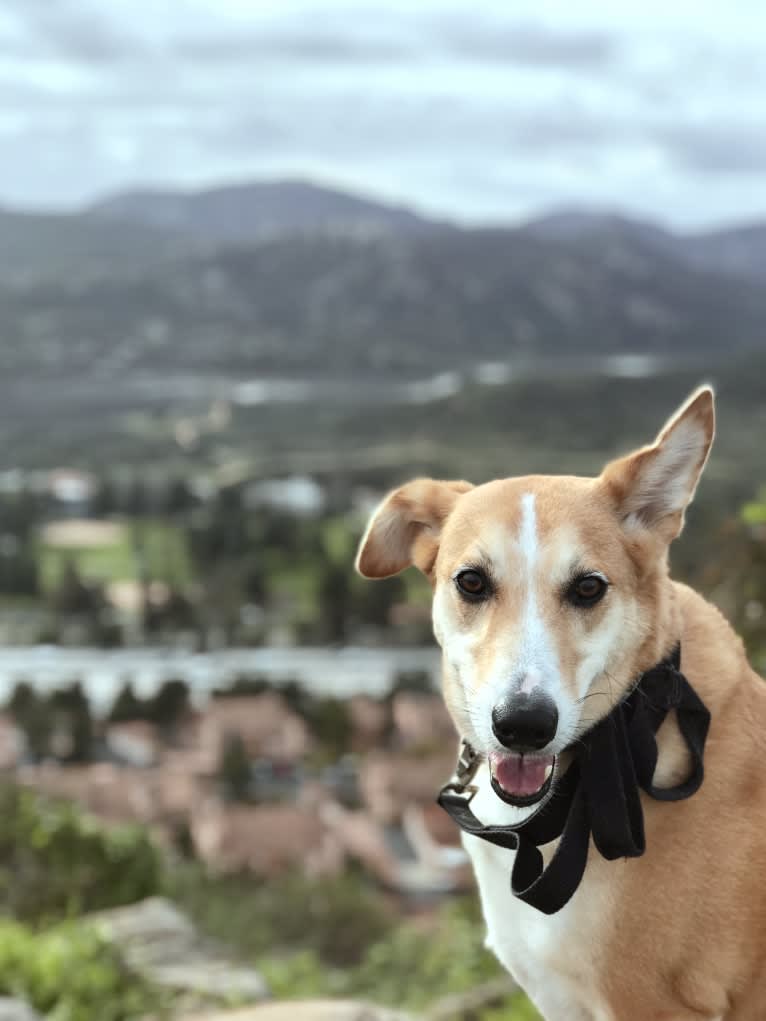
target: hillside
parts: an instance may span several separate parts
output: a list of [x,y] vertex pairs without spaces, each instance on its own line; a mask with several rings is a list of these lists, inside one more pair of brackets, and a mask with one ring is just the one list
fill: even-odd
[[138,222],[125,222],[116,230],[113,224],[75,213],[21,212],[0,208],[0,286],[29,287],[49,278],[64,284],[72,279],[99,278],[106,273],[128,274],[165,260],[191,251],[189,240],[170,230],[161,230]]
[[189,236],[209,242],[250,243],[291,233],[338,232],[357,234],[404,233],[425,229],[430,224],[409,210],[297,180],[287,180],[241,184],[196,191],[147,190],[123,193],[101,201],[85,209],[85,216],[91,220],[137,224],[183,232]]
[[0,366],[5,374],[82,373],[104,379],[114,372],[190,372],[296,374],[385,371],[410,375],[517,356],[596,353],[655,352],[680,356],[757,347],[763,343],[766,295],[754,282],[700,270],[640,242],[605,243],[598,237],[572,241],[545,240],[517,230],[478,230],[366,239],[318,234],[277,239],[246,247],[217,249],[204,255],[168,258],[126,271],[124,260],[108,274],[94,276],[72,257],[67,274],[26,286],[0,288]]
[[564,208],[551,211],[528,222],[523,229],[537,238],[578,243],[598,242],[615,248],[636,246],[665,255],[670,255],[692,266],[745,279],[766,280],[766,223],[760,222],[685,234],[674,233],[653,223],[628,217],[613,211]]
[[464,229],[424,220],[406,209],[301,182],[283,181],[224,187],[198,192],[134,192],[116,196],[77,212],[53,214],[0,211],[0,363],[6,385],[23,378],[98,382],[108,402],[110,382],[161,372],[166,380],[210,374],[229,379],[248,375],[368,377],[380,373],[409,378],[510,359],[636,353],[682,358],[762,349],[766,304],[760,255],[766,236],[758,225],[682,238],[654,224],[599,210],[557,210],[519,227]]
[[750,277],[755,280],[766,281],[766,222],[757,223],[713,231],[692,236],[686,240],[688,256],[700,265],[737,276]]

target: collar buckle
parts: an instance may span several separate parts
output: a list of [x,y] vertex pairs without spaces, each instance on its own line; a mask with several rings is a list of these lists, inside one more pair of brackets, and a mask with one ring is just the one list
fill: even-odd
[[458,786],[467,787],[474,776],[479,766],[480,761],[480,757],[467,740],[462,739],[455,774],[455,778]]
[[464,807],[468,807],[479,789],[478,786],[469,784],[465,785],[457,780],[453,780],[449,782],[440,790],[438,799],[439,803],[447,802],[458,803]]

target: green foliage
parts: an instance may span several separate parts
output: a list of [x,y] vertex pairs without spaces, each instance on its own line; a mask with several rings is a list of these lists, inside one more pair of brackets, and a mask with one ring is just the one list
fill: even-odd
[[526,997],[521,994],[512,998],[510,1002],[504,1006],[491,1009],[482,1013],[480,1021],[540,1021],[540,1016]]
[[444,995],[467,990],[502,973],[499,964],[485,949],[483,943],[483,924],[477,914],[473,900],[454,901],[442,909],[437,923],[425,933],[415,924],[400,926],[389,939],[379,942],[368,951],[362,964],[353,974],[353,988],[358,994],[372,995],[381,1002],[419,1008]]
[[[504,974],[499,965],[483,947],[483,927],[474,899],[464,899],[444,907],[427,931],[418,923],[405,923],[369,948],[358,966],[345,972],[329,969],[315,951],[307,949],[288,957],[268,957],[257,962],[275,996],[288,999],[316,996],[359,997],[394,1006],[420,1010],[451,994],[464,992]],[[483,1012],[480,1021],[535,1021],[539,1017],[524,996],[515,996],[504,1006]]]
[[758,495],[758,499],[749,502],[744,505],[742,513],[743,519],[747,525],[753,526],[766,525],[766,487],[763,487]]
[[167,733],[172,732],[189,710],[190,694],[188,685],[185,681],[178,679],[172,679],[164,682],[148,703],[148,718]]
[[126,680],[118,692],[110,709],[109,718],[110,722],[126,722],[145,719],[145,701],[137,695],[131,681]]
[[351,718],[346,701],[328,696],[324,697],[308,698],[303,709],[303,714],[308,724],[309,730],[320,748],[320,760],[333,763],[349,751],[353,730]]
[[28,682],[20,682],[16,687],[9,701],[8,708],[17,725],[24,734],[28,754],[37,760],[44,758],[49,754],[50,745],[53,729],[53,720],[48,698],[43,694],[39,694]]
[[335,969],[330,969],[321,960],[314,950],[304,950],[291,955],[272,956],[258,959],[258,968],[266,981],[273,996],[278,999],[287,999],[294,1000],[316,998],[345,997],[348,991],[349,983],[348,973]]
[[367,949],[390,932],[393,925],[392,913],[386,900],[362,877],[352,873],[316,881],[295,872],[263,883],[250,876],[216,877],[204,873],[199,867],[190,865],[173,869],[167,876],[167,891],[208,935],[235,948],[241,956],[252,958],[309,948],[317,952],[324,965],[347,967],[358,964]]
[[143,829],[131,826],[105,828],[70,805],[50,802],[32,792],[10,786],[0,787],[0,909],[21,919],[37,922],[130,903],[155,893],[160,886],[161,864],[159,853]]
[[65,923],[38,934],[16,922],[0,920],[0,994],[21,997],[54,1021],[127,1021],[145,1016],[149,1010],[156,1012],[164,1004],[158,992],[125,969],[112,949],[92,930],[81,924]]
[[16,687],[8,703],[8,709],[17,725],[24,734],[28,753],[37,761],[50,756],[55,737],[63,739],[63,750],[57,750],[58,756],[68,762],[85,762],[91,759],[93,740],[93,721],[87,696],[79,682],[58,690],[47,696],[38,692],[26,682],[20,682]]
[[112,722],[142,720],[153,723],[169,737],[182,721],[190,708],[190,691],[187,683],[179,679],[170,679],[163,682],[154,694],[144,699],[137,695],[130,681],[125,682],[116,696],[109,713],[109,718]]
[[226,737],[222,750],[218,771],[218,778],[222,788],[224,797],[232,801],[245,801],[249,799],[251,792],[252,770],[248,754],[241,736],[237,734],[231,734]]
[[54,719],[54,727],[57,732],[63,731],[68,741],[68,749],[64,756],[65,760],[73,763],[90,761],[92,755],[93,737],[93,722],[88,698],[79,681],[66,688],[60,689],[50,696],[49,703]]
[[427,670],[401,670],[396,673],[391,688],[389,698],[399,693],[420,694],[434,694],[434,685],[432,675]]
[[226,687],[215,689],[212,693],[212,697],[219,698],[250,696],[257,696],[275,690],[274,686],[269,678],[257,675],[240,674]]
[[117,580],[140,580],[145,576],[182,587],[191,580],[191,562],[184,532],[171,520],[153,517],[119,523],[114,521],[114,537],[112,542],[85,543],[75,548],[58,546],[49,541],[46,532],[36,546],[37,565],[43,590],[54,595],[72,612],[84,606],[86,613],[93,597],[87,594],[94,584],[104,584]]

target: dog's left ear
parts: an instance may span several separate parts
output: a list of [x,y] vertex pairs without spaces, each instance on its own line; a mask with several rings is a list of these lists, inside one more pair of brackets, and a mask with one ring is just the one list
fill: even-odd
[[714,395],[709,385],[696,390],[681,408],[668,421],[653,444],[607,465],[600,480],[606,487],[626,529],[643,528],[654,532],[669,544],[683,529],[685,509],[691,501],[709,453],[715,430]]
[[414,564],[425,574],[430,574],[438,549],[440,532],[443,524],[461,494],[473,488],[470,483],[462,481],[438,481],[430,479],[417,479],[389,493],[372,515],[360,544],[356,562],[358,572],[368,578],[384,578],[395,574]]

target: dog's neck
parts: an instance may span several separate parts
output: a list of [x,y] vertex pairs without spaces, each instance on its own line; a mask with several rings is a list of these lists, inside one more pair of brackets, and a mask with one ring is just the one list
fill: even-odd
[[[658,662],[679,640],[686,653],[683,639],[684,621],[677,589],[666,569],[658,590],[656,627],[647,640],[646,649],[642,651],[643,664]],[[690,760],[688,749],[679,731],[676,715],[672,710],[657,731],[658,760],[655,775],[655,783],[662,786],[672,786],[680,782],[688,773]]]

